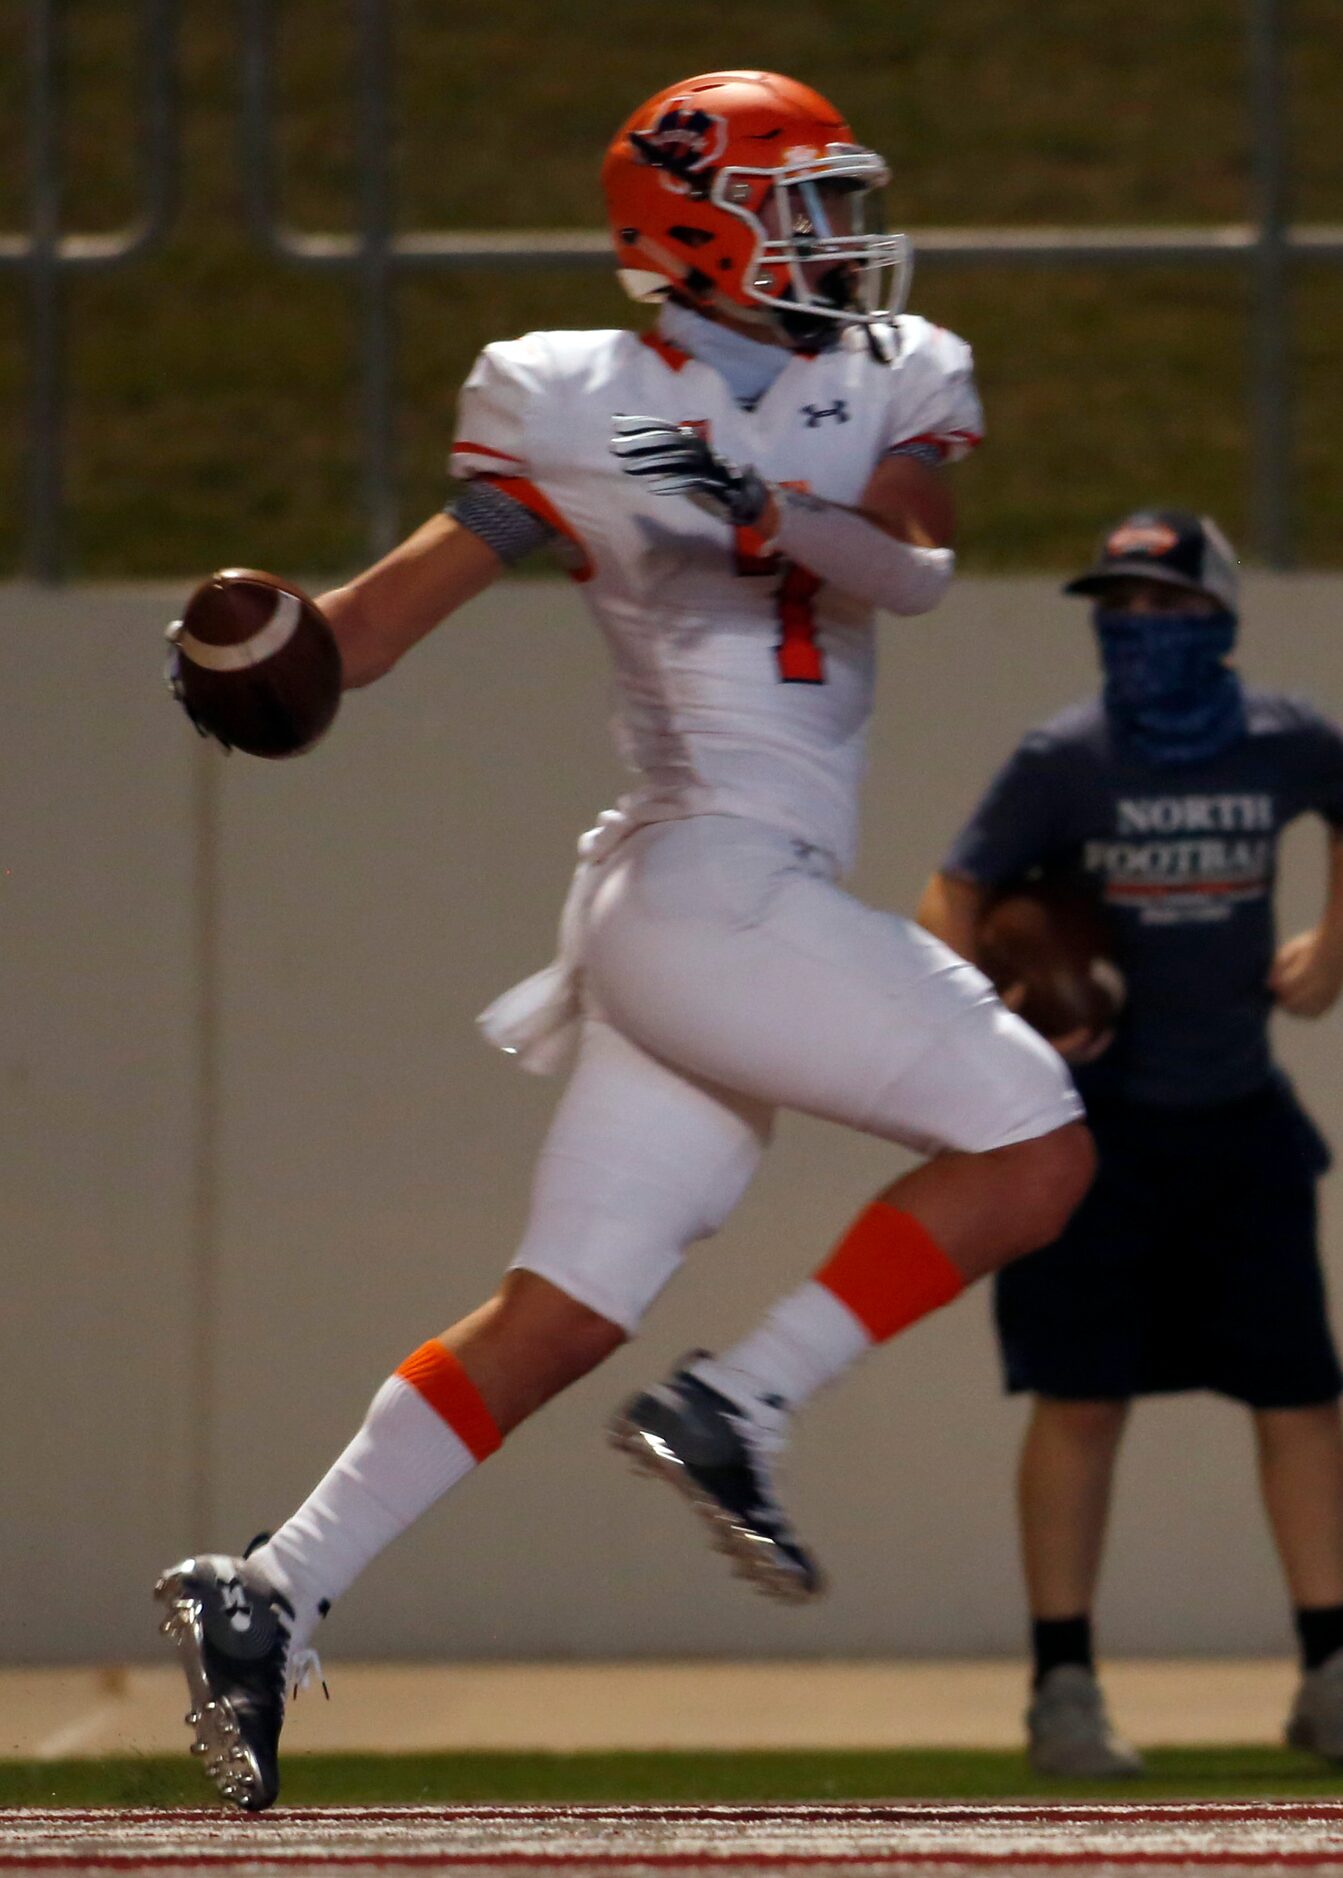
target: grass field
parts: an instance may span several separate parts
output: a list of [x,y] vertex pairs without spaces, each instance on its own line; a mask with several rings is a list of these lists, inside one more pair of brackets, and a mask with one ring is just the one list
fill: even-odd
[[[1038,1796],[1130,1799],[1279,1797],[1336,1798],[1343,1792],[1343,1774],[1287,1749],[1218,1747],[1154,1750],[1148,1777],[1137,1783],[1043,1781],[1033,1776],[1019,1753],[985,1751],[661,1753],[601,1754],[295,1755],[284,1766],[284,1800],[293,1806],[530,1803],[708,1803],[864,1799],[1003,1799]],[[211,1790],[184,1755],[88,1761],[0,1762],[0,1806],[101,1806],[176,1807],[206,1804]]]
[[[597,161],[611,130],[633,101],[682,72],[753,63],[795,70],[831,92],[893,163],[892,218],[898,225],[1235,221],[1248,211],[1241,9],[1219,0],[1055,0],[1044,10],[1000,0],[771,0],[683,0],[648,30],[638,9],[545,0],[469,10],[398,0],[399,182],[404,226],[595,226]],[[180,574],[240,558],[312,575],[359,560],[354,299],[348,282],[303,275],[258,255],[242,230],[237,145],[238,44],[235,10],[184,0],[182,45],[183,203],[170,248],[134,271],[80,281],[69,293],[71,565],[82,576]],[[1246,292],[1233,271],[950,274],[929,264],[916,279],[914,303],[975,342],[990,422],[990,445],[959,475],[970,568],[1065,567],[1084,554],[1101,519],[1143,498],[1210,507],[1243,539],[1246,523]],[[623,323],[633,310],[603,274],[471,274],[420,278],[399,288],[401,511],[407,526],[440,502],[454,389],[483,341],[539,326]],[[287,215],[305,227],[349,227],[355,180],[349,101],[352,8],[326,0],[279,0]],[[66,226],[114,226],[133,209],[134,8],[119,0],[65,0],[69,49]],[[1299,544],[1309,562],[1343,564],[1332,508],[1343,465],[1343,377],[1337,369],[1343,278],[1325,269],[1302,272],[1297,288]],[[1290,14],[1295,207],[1301,218],[1343,221],[1343,165],[1337,108],[1337,0],[1297,0]],[[0,573],[19,567],[23,288],[0,274]],[[0,228],[23,223],[22,10],[0,14]]]

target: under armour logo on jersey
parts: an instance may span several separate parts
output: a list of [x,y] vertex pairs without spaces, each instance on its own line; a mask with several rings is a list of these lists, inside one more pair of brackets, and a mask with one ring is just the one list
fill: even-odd
[[851,420],[846,400],[840,399],[828,407],[821,407],[811,404],[800,407],[799,414],[806,417],[806,428],[817,428],[827,418],[832,418],[841,425]]

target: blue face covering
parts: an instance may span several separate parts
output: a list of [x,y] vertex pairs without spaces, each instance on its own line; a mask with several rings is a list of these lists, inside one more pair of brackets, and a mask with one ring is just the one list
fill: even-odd
[[1236,742],[1247,729],[1240,678],[1224,662],[1235,641],[1237,623],[1234,614],[1141,614],[1096,606],[1093,616],[1105,678],[1103,696],[1107,716],[1118,737],[1141,758],[1156,764],[1188,764],[1211,758]]

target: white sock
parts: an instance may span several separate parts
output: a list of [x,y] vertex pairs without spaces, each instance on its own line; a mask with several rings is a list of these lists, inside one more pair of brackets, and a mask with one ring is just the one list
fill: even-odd
[[303,1648],[327,1605],[343,1594],[375,1556],[478,1464],[464,1441],[413,1386],[394,1373],[377,1391],[361,1429],[303,1504],[248,1561],[272,1587],[285,1595],[295,1609],[294,1648]]
[[858,1319],[828,1288],[810,1280],[773,1307],[758,1328],[716,1358],[704,1359],[690,1365],[692,1374],[739,1405],[750,1417],[767,1425],[801,1407],[819,1389],[836,1378],[872,1345],[870,1336]]

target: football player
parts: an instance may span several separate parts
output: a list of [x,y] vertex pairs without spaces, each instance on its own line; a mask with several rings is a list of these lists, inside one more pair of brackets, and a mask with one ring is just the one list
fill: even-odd
[[[961,831],[919,911],[930,928],[972,958],[980,916],[996,888],[1037,869],[1090,882],[1110,921],[1129,996],[1110,1047],[1077,1072],[1100,1154],[1098,1180],[1058,1241],[999,1274],[995,1304],[1008,1387],[1035,1396],[1020,1468],[1020,1520],[1036,1660],[1028,1724],[1032,1764],[1041,1773],[1095,1777],[1137,1774],[1142,1761],[1112,1730],[1093,1665],[1091,1621],[1115,1458],[1134,1396],[1208,1388],[1246,1405],[1253,1417],[1264,1499],[1294,1607],[1304,1670],[1287,1738],[1343,1762],[1343,1383],[1328,1323],[1317,1251],[1315,1190],[1329,1152],[1271,1057],[1267,1021],[1274,1004],[1302,1018],[1322,1015],[1343,989],[1343,732],[1307,702],[1245,687],[1230,661],[1239,610],[1235,557],[1214,523],[1182,510],[1144,510],[1122,519],[1107,534],[1097,561],[1065,590],[1092,597],[1104,690],[1027,735]],[[1319,927],[1274,946],[1272,896],[1281,831],[1305,811],[1326,823],[1329,886]]]
[[582,586],[616,667],[619,745],[636,774],[632,789],[583,842],[555,963],[485,1013],[486,1034],[536,1070],[577,1058],[541,1156],[527,1231],[497,1295],[411,1355],[380,1388],[357,1435],[307,1501],[250,1557],[183,1560],[158,1586],[191,1683],[198,1751],[227,1798],[252,1809],[271,1803],[286,1689],[304,1669],[316,1620],[384,1546],[498,1447],[510,1430],[630,1337],[691,1244],[718,1229],[752,1178],[781,1104],[917,1147],[930,1158],[862,1211],[816,1274],[734,1349],[696,1360],[619,1411],[613,1434],[635,1459],[683,1486],[745,1573],[784,1597],[813,1596],[820,1576],[774,1496],[770,1465],[799,1406],[856,1359],[1060,1229],[1091,1178],[1092,1155],[1078,1097],[1058,1056],[1002,1006],[981,974],[915,924],[867,908],[846,894],[876,648],[875,613],[925,613],[951,579],[953,504],[942,470],[977,443],[981,422],[966,345],[901,308],[909,250],[870,217],[887,166],[815,91],[774,73],[722,72],[685,81],[641,105],[613,139],[602,174],[621,279],[634,297],[660,308],[651,331],[543,332],[487,347],[465,383],[453,460],[466,492],[380,563],[320,601],[340,645],[347,687],[368,685],[521,556],[552,543]]

